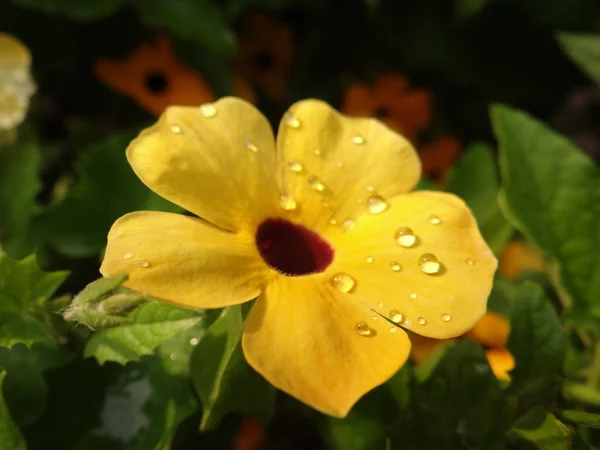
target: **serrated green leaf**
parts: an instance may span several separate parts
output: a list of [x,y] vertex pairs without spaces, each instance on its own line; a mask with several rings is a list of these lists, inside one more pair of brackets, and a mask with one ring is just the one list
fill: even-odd
[[127,162],[124,151],[136,134],[129,132],[114,135],[104,141],[96,143],[84,153],[79,163],[80,179],[61,204],[55,205],[38,217],[36,224],[38,232],[44,241],[60,252],[71,257],[85,257],[97,255],[105,248],[108,231],[116,219],[129,212],[140,210],[157,210],[171,212],[182,212],[180,208],[163,199],[151,191],[137,178]]
[[30,222],[37,209],[36,202],[36,196],[41,186],[40,177],[41,156],[39,147],[33,138],[22,132],[17,140],[10,145],[0,148],[0,246],[4,252],[13,258],[20,259],[30,254],[33,249],[33,239]]
[[192,355],[191,366],[191,374],[194,386],[203,405],[203,415],[200,427],[202,431],[214,428],[226,413],[237,412],[254,416],[266,422],[272,413],[275,389],[269,384],[246,363],[242,351],[240,341],[243,329],[243,319],[240,306],[236,305],[225,309],[219,318],[212,324]]
[[525,282],[512,292],[513,297],[512,301],[513,307],[511,318],[511,331],[508,342],[507,347],[514,357],[516,365],[510,374],[512,381],[508,391],[517,394],[522,405],[527,409],[539,401],[553,396],[560,387],[562,371],[566,350],[566,336],[559,319],[550,302],[540,287],[530,282]]
[[477,448],[492,450],[505,448],[504,435],[510,424],[511,414],[509,405],[480,345],[470,340],[463,340],[449,347],[431,375],[423,382],[413,382],[409,408],[403,410],[396,424],[390,431],[391,450],[404,450]]
[[21,432],[12,419],[9,412],[2,393],[3,384],[6,372],[0,370],[0,448],[4,449],[19,450],[26,450],[26,445]]
[[523,112],[503,106],[494,106],[491,113],[494,130],[499,141],[501,169],[503,184],[500,204],[510,221],[532,242],[545,253],[556,260],[560,267],[560,281],[572,297],[574,309],[583,314],[591,312],[600,317],[600,307],[593,308],[600,299],[600,252],[595,250],[600,248],[600,208],[600,168],[587,156],[566,139]]
[[464,200],[472,211],[478,223],[484,238],[495,254],[499,254],[514,232],[514,228],[502,214],[497,200],[500,186],[498,173],[492,148],[485,144],[473,144],[463,154],[460,160],[448,177],[448,190],[456,194]]
[[12,261],[4,254],[0,252],[0,346],[10,347],[18,343],[30,346],[35,342],[41,342],[53,346],[56,342],[52,332],[45,323],[35,315],[41,312],[39,306],[50,297],[67,276],[67,272],[56,272],[48,273],[41,270],[38,266],[35,257],[31,256],[20,261]]
[[166,28],[176,35],[184,39],[195,40],[218,54],[232,55],[235,50],[235,37],[225,21],[224,17],[217,5],[206,0],[173,0],[166,2],[159,0],[131,0],[137,10],[142,22],[149,27],[158,28]]
[[569,429],[551,414],[547,412],[540,406],[535,407],[519,420],[510,431],[510,438],[517,441],[524,440],[534,445],[534,448],[542,450],[571,450],[571,442]]
[[559,43],[563,49],[569,56],[591,79],[600,84],[600,35],[596,34],[570,33],[559,33],[557,37]]
[[140,306],[128,315],[125,323],[94,333],[87,343],[84,352],[85,357],[94,356],[101,365],[108,361],[112,361],[124,364],[130,361],[138,361],[142,355],[150,355],[159,344],[175,335],[199,322],[202,318],[197,311],[176,307],[157,300],[150,300]]
[[124,0],[88,0],[84,1],[76,0],[12,0],[15,5],[25,8],[27,8],[42,12],[49,15],[63,15],[81,21],[88,21],[100,19],[109,15],[116,11],[124,2]]

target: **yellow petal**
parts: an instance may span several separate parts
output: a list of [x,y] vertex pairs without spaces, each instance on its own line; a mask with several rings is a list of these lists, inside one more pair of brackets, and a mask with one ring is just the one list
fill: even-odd
[[105,276],[130,274],[125,286],[182,306],[214,308],[244,302],[257,297],[266,281],[268,269],[258,254],[252,237],[248,235],[228,233],[208,224],[200,219],[162,212],[136,212],[124,216],[115,222],[108,236],[108,245],[100,271]]
[[488,347],[503,347],[507,342],[510,331],[510,324],[508,320],[499,314],[491,311],[488,311],[476,324],[470,331],[466,333],[466,336],[475,340]]
[[242,100],[229,97],[212,104],[206,104],[199,107],[168,107],[155,125],[142,132],[127,148],[127,157],[138,177],[156,193],[218,226],[229,230],[252,229],[267,216],[273,216],[278,211],[275,175],[275,161],[274,138],[268,121],[250,104]]
[[[410,342],[405,332],[381,318],[373,319],[374,314],[352,298],[345,298],[329,286],[322,284],[317,277],[288,278],[279,276],[257,300],[248,318],[242,341],[245,356],[250,365],[273,385],[323,413],[339,417],[345,416],[356,401],[367,392],[387,380],[406,362],[410,349]],[[361,329],[364,336],[357,332],[357,326]]]
[[489,363],[496,378],[509,381],[511,378],[508,372],[510,372],[515,366],[515,360],[511,353],[506,348],[499,348],[497,349],[490,349],[485,352]]
[[[395,198],[383,214],[360,217],[355,228],[345,234],[333,237],[331,241],[336,251],[334,262],[324,275],[330,277],[337,273],[347,273],[356,280],[355,288],[350,294],[383,315],[399,322],[405,327],[421,335],[440,339],[458,336],[473,327],[484,314],[497,262],[480,235],[474,218],[462,200],[451,194],[431,192],[416,192]],[[430,257],[427,265],[420,264],[423,257]],[[437,260],[438,267],[431,259],[432,254]]]
[[28,68],[31,62],[31,57],[27,48],[18,40],[9,34],[5,33],[0,33],[0,68],[5,69]]
[[[322,101],[306,100],[293,105],[282,119],[277,139],[281,189],[296,199],[303,223],[316,231],[321,232],[328,228],[338,229],[350,227],[360,214],[369,214],[369,205],[375,205],[373,198],[388,201],[396,195],[410,191],[418,181],[421,171],[419,158],[408,141],[375,119],[344,117]],[[374,211],[385,205],[381,204]]]

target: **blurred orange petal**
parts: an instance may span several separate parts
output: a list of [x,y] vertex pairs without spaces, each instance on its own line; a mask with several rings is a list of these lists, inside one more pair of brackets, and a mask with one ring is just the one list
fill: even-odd
[[517,279],[521,273],[529,271],[544,271],[544,260],[541,254],[536,250],[526,243],[519,241],[513,241],[505,247],[500,257],[499,264],[499,272],[506,277],[510,279]]
[[453,136],[449,135],[445,135],[438,138],[431,143],[424,146],[419,149],[419,154],[421,158],[424,174],[434,177],[439,177],[446,173],[449,168],[453,165],[461,151],[461,144],[459,140]]
[[265,439],[263,426],[258,420],[249,416],[247,416],[242,418],[241,426],[233,441],[232,450],[259,450],[263,446]]
[[170,105],[185,105],[192,106],[214,101],[215,95],[200,75],[182,64],[177,58],[172,49],[172,45],[167,37],[161,36],[152,44],[143,44],[131,54],[123,59],[115,60],[100,58],[94,63],[94,71],[96,76],[109,87],[131,97],[153,115],[158,116]]
[[409,337],[412,345],[411,348],[410,357],[416,364],[422,364],[426,360],[438,349],[440,345],[454,341],[451,339],[435,339],[422,336],[415,333],[409,333]]
[[515,360],[511,353],[506,348],[493,348],[495,349],[490,349],[485,352],[487,359],[494,374],[498,379],[510,381],[511,378],[509,373],[515,366]]
[[497,348],[505,346],[510,332],[510,324],[508,320],[501,315],[492,311],[488,311],[477,323],[473,329],[467,332],[465,336],[473,339],[488,347]]
[[342,100],[341,111],[350,116],[369,116],[373,115],[375,108],[374,102],[372,96],[372,92],[367,84],[359,82],[351,85],[346,91]]

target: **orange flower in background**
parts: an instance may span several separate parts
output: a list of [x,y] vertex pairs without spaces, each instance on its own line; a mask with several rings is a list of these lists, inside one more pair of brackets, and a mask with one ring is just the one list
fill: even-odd
[[462,145],[458,139],[450,135],[443,135],[431,142],[420,147],[418,151],[423,167],[423,172],[435,180],[441,180],[447,171],[456,161],[462,149]]
[[294,50],[293,33],[292,29],[286,24],[260,13],[255,12],[247,15],[245,22],[245,28],[240,37],[240,53],[235,66],[237,74],[247,79],[267,95],[270,99],[280,102],[285,99],[291,70]]
[[375,117],[379,119],[415,144],[418,133],[424,130],[430,122],[432,113],[432,100],[429,91],[422,89],[409,89],[409,82],[402,74],[388,74],[378,78],[372,87],[361,81],[350,86],[343,97],[341,111],[350,116],[364,116]]
[[[495,376],[499,379],[506,380],[510,380],[509,372],[514,368],[515,362],[511,353],[505,348],[510,332],[510,324],[507,319],[495,312],[488,311],[476,324],[472,329],[463,335],[463,337],[470,338],[478,342],[487,348],[485,353],[491,368]],[[410,336],[412,346],[411,351],[411,359],[418,364],[423,363],[439,346],[453,340],[438,340],[412,334]]]
[[259,450],[264,445],[265,438],[263,425],[256,419],[250,416],[242,417],[242,421],[238,432],[234,438],[232,446],[232,450]]
[[545,263],[541,254],[525,242],[517,241],[512,241],[505,247],[499,260],[499,272],[506,277],[510,279],[516,279],[524,272],[540,272],[545,270]]
[[215,95],[199,74],[182,64],[177,58],[167,37],[161,36],[152,44],[144,43],[130,55],[120,60],[98,59],[94,67],[95,75],[104,83],[113,89],[133,98],[144,108],[152,114],[158,116],[170,105],[197,105],[215,100]]

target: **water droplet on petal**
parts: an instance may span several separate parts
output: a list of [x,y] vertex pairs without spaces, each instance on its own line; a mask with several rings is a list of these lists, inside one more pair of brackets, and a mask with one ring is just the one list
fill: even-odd
[[370,192],[374,192],[375,190],[375,188],[371,185],[367,185],[366,188],[367,191]]
[[251,141],[246,141],[246,148],[250,151],[254,153],[257,153],[258,151],[258,147]]
[[356,135],[352,137],[352,141],[354,144],[361,145],[366,143],[366,139],[362,136],[359,134]]
[[381,196],[377,195],[373,195],[367,199],[366,206],[369,213],[374,214],[378,214],[384,211],[388,208],[388,204]]
[[396,231],[394,236],[397,243],[403,247],[409,248],[415,245],[417,238],[410,227],[399,227]]
[[418,298],[418,294],[415,292],[411,292],[409,296],[412,300],[413,298],[413,300]]
[[430,218],[429,222],[434,225],[438,225],[441,224],[441,219],[436,215],[431,215]]
[[312,175],[308,177],[308,183],[311,188],[318,192],[324,192],[326,188],[324,184],[320,181],[318,177]]
[[295,159],[288,161],[288,166],[289,170],[295,173],[301,173],[304,169],[304,168],[301,162]]
[[404,323],[403,322],[404,326],[409,327],[411,324],[411,322],[409,318],[405,318]]
[[377,306],[379,307],[377,308],[381,308],[379,309],[383,308],[384,304],[383,302],[379,302]]
[[144,268],[148,268],[150,265],[149,261],[145,260],[141,260],[139,263],[140,267]]
[[180,134],[182,131],[181,127],[177,125],[172,125],[171,127],[171,131],[176,134]]
[[466,264],[470,266],[471,266],[475,265],[475,261],[473,259],[469,258],[468,257],[465,261]]
[[391,269],[395,272],[399,272],[402,270],[402,266],[398,263],[396,261],[392,261],[390,264]]
[[423,272],[430,275],[434,275],[440,273],[441,265],[436,256],[430,253],[427,253],[420,256],[418,264]]
[[345,219],[343,223],[343,227],[344,231],[350,231],[356,225],[356,221],[354,219],[348,218],[346,219]]
[[344,166],[342,162],[337,162],[336,165],[336,167],[340,169],[344,167]]
[[389,332],[392,334],[394,334],[398,331],[398,327],[394,326],[393,326],[389,328]]
[[356,284],[356,281],[349,274],[342,272],[334,274],[330,280],[331,285],[343,293],[347,293],[353,290]]
[[301,124],[299,120],[292,112],[288,111],[284,114],[284,123],[288,126],[296,129],[300,128]]
[[199,341],[199,339],[194,337],[195,338],[190,339],[190,345],[194,346],[198,345]]
[[372,329],[366,322],[362,321],[357,323],[355,328],[357,333],[362,336],[367,337],[372,337],[376,335],[376,330]]
[[400,323],[404,320],[404,316],[398,311],[394,309],[392,309],[389,314],[390,319],[395,323]]
[[313,152],[316,156],[320,156],[321,154],[321,150],[319,148],[315,148],[314,147]]
[[372,264],[374,262],[374,258],[371,256],[367,256],[365,259],[366,263],[368,264]]
[[372,316],[372,319],[375,320],[373,321],[378,320],[378,316],[374,316],[376,315]]
[[339,223],[338,222],[335,218],[331,218],[329,221],[329,224],[333,226],[335,226]]
[[208,103],[200,106],[200,110],[202,115],[207,118],[211,118],[213,117],[217,114],[217,110],[214,104],[210,103]]
[[297,203],[295,199],[290,195],[286,194],[281,194],[279,200],[280,205],[283,210],[288,211],[292,211],[296,209],[297,207]]
[[451,319],[452,319],[450,315],[446,313],[442,314],[441,317],[442,321],[447,322],[451,321]]
[[135,255],[131,252],[127,252],[123,255],[123,259],[126,260],[130,259]]
[[420,317],[417,319],[417,323],[422,326],[426,325],[427,323],[426,319],[422,318],[424,317]]

